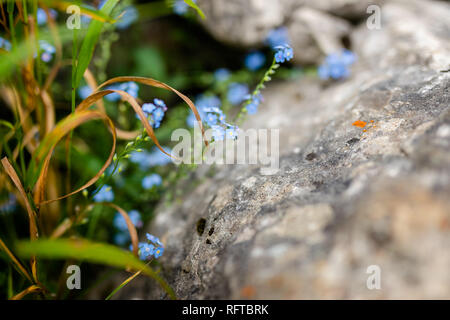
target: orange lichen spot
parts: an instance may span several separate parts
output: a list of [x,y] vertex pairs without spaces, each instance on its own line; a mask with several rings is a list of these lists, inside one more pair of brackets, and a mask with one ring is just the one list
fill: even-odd
[[365,130],[364,128],[363,132],[367,132],[366,128]]
[[241,296],[245,298],[250,299],[255,296],[256,291],[255,293],[255,288],[252,286],[249,285],[244,287],[241,290]]
[[374,120],[370,120],[371,123],[374,123]]
[[359,120],[355,121],[352,125],[357,127],[364,128],[366,126],[367,122]]

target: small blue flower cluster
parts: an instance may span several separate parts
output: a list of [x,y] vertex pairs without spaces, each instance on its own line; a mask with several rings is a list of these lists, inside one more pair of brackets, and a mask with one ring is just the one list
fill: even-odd
[[[130,161],[133,163],[138,164],[141,170],[146,170],[152,167],[159,166],[163,166],[171,162],[171,158],[165,154],[160,151],[157,147],[154,147],[151,152],[143,151],[142,152],[134,151],[130,154]],[[171,154],[171,149],[167,147],[161,147],[169,154]]]
[[[182,0],[176,0],[174,4],[173,9],[174,13],[178,15],[183,15],[187,13],[189,7],[187,3],[186,3]],[[196,3],[196,0],[193,0],[194,3]]]
[[6,50],[6,51],[10,51],[12,47],[10,42],[7,40],[1,37],[0,38],[0,48]]
[[[37,11],[37,23],[40,27],[41,26],[47,23],[47,15],[44,9],[40,8],[38,8]],[[49,9],[49,13],[52,18],[55,20],[58,14],[54,9]]]
[[114,200],[114,192],[113,192],[111,187],[110,186],[105,184],[101,188],[94,196],[93,199],[96,202],[110,202]]
[[[130,237],[126,221],[121,214],[117,212],[114,217],[113,222],[114,227],[119,231],[114,235],[114,241],[117,245],[124,246],[130,241]],[[128,214],[131,221],[136,228],[141,228],[143,225],[141,214],[136,210],[131,210]]]
[[284,44],[284,45],[277,46],[274,48],[276,52],[275,53],[275,61],[278,63],[283,63],[292,59],[293,57],[293,50],[288,44]]
[[[163,255],[164,249],[164,247],[160,239],[148,233],[146,235],[148,242],[140,242],[138,246],[139,248],[139,256],[141,260],[146,261],[150,260],[153,256],[156,259]],[[132,250],[132,246],[130,244],[130,250]]]
[[[155,98],[153,102],[154,103],[146,103],[142,105],[142,109],[144,113],[149,120],[149,122],[152,126],[154,128],[159,128],[162,120],[164,117],[165,113],[167,109],[166,105],[163,100]],[[139,117],[136,113],[136,116],[139,120]]]
[[[112,85],[104,89],[117,90],[121,90],[126,92],[132,96],[132,97],[137,98],[139,90],[139,86],[134,82],[124,82],[124,83]],[[112,93],[105,96],[106,100],[114,102],[120,100],[120,95],[116,93]]]
[[255,51],[250,53],[245,57],[245,61],[244,61],[246,68],[250,70],[250,71],[254,71],[258,70],[263,66],[266,61],[266,57],[265,56],[262,52],[258,51]]
[[229,70],[225,68],[218,68],[214,73],[214,77],[217,82],[223,82],[229,79],[229,78],[231,74]]
[[248,95],[246,98],[246,100],[250,100],[250,101],[246,106],[246,110],[249,115],[252,115],[257,113],[259,105],[262,101],[263,99],[261,93],[254,95]]
[[143,178],[142,183],[142,187],[147,190],[152,188],[154,186],[159,186],[162,184],[162,180],[161,176],[155,173],[156,174],[152,174]]
[[237,105],[243,102],[248,94],[249,93],[249,89],[247,85],[246,84],[236,83],[234,82],[229,85],[227,94],[227,98],[229,102],[233,105]]
[[[199,114],[201,118],[208,126],[212,128],[212,135],[215,141],[225,140],[223,138],[228,138],[235,139],[237,136],[237,132],[238,128],[226,122],[226,117],[225,113],[221,109],[221,103],[220,99],[216,96],[212,95],[203,95],[196,100],[196,104]],[[187,120],[189,126],[193,127],[197,121],[192,111]],[[248,93],[248,87],[247,90]]]
[[[139,90],[139,86],[134,82],[125,82],[127,83],[115,84],[107,87],[105,90],[122,90],[126,92],[135,98],[137,98]],[[83,101],[85,99],[90,95],[92,94],[92,89],[87,85],[78,88],[78,94]],[[116,93],[112,93],[105,96],[105,97],[108,101],[115,102],[119,100],[120,100],[120,95]]]
[[270,30],[266,38],[266,42],[271,48],[275,48],[275,47],[287,44],[290,44],[290,40],[287,28],[285,27],[281,27]]
[[15,195],[11,193],[10,193],[7,200],[5,202],[1,203],[0,204],[0,213],[9,213],[13,212],[16,208],[17,204],[17,200]]
[[39,40],[40,49],[43,51],[41,55],[41,60],[45,62],[48,62],[52,60],[53,56],[53,55],[56,51],[54,47],[46,41],[44,40]]
[[318,74],[320,78],[325,80],[331,78],[337,80],[337,79],[346,78],[350,75],[350,67],[356,60],[356,55],[349,50],[344,49],[338,53],[334,53],[327,56],[323,64],[319,66],[318,70]]

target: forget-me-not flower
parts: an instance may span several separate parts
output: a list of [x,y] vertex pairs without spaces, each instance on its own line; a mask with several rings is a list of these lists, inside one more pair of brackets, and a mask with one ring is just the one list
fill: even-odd
[[228,89],[227,98],[231,104],[236,105],[240,104],[243,100],[244,101],[245,97],[249,92],[248,86],[246,84],[236,83],[231,83]]
[[350,74],[350,67],[356,60],[356,55],[352,52],[345,49],[340,52],[331,54],[326,57],[324,62],[319,66],[318,71],[318,76],[322,79],[329,79],[331,78],[335,80],[348,77]]
[[160,175],[156,174],[151,174],[151,175],[144,177],[142,181],[142,187],[147,190],[152,188],[154,186],[160,186],[162,183],[162,179]]
[[270,30],[266,38],[266,42],[270,47],[274,48],[278,46],[286,44],[290,44],[290,40],[287,28],[285,27],[281,27]]
[[245,67],[251,71],[255,71],[261,68],[264,64],[266,60],[266,59],[265,55],[261,52],[260,51],[256,51],[248,54],[245,58]]
[[[140,242],[138,246],[139,248],[139,255],[140,259],[146,261],[151,260],[152,256],[157,259],[158,258],[162,255],[164,251],[164,247],[161,241],[156,237],[148,233],[146,235],[148,242]],[[130,250],[132,250],[132,246],[130,244]]]
[[[47,15],[45,10],[41,8],[38,8],[37,11],[37,23],[40,27],[41,26],[47,23]],[[55,19],[57,16],[57,11],[56,11],[53,9],[49,9],[49,13],[52,18]]]
[[96,202],[110,202],[114,200],[114,194],[111,187],[107,185],[103,185],[101,189],[94,195],[93,200]]
[[214,77],[217,82],[222,82],[228,80],[230,76],[230,72],[228,69],[224,68],[218,68],[214,73]]
[[39,44],[40,48],[42,51],[41,56],[41,60],[45,62],[49,62],[53,57],[53,55],[56,51],[55,46],[54,48],[51,44],[44,40],[39,40]]
[[[127,231],[128,229],[125,218],[118,212],[117,211],[114,217],[113,224],[119,231]],[[131,221],[136,228],[141,228],[143,225],[141,214],[136,210],[131,210],[128,214],[129,217]]]
[[293,57],[293,50],[289,45],[285,44],[285,45],[278,46],[274,48],[276,50],[275,55],[275,61],[278,63],[283,63],[292,59]]

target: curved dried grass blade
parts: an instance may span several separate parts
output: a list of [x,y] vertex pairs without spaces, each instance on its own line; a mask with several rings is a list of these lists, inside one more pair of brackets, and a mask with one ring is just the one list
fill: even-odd
[[111,93],[116,93],[120,95],[122,99],[128,102],[139,116],[141,121],[142,122],[147,133],[152,140],[159,149],[165,154],[172,158],[174,158],[173,156],[165,151],[160,144],[155,135],[153,129],[150,125],[147,118],[141,108],[136,99],[126,92],[122,90],[104,90],[95,93],[91,95],[84,100],[79,105],[76,110],[84,110],[93,104],[98,100]]
[[[116,127],[117,137],[120,139],[127,140],[131,140],[136,138],[139,134],[139,130],[131,131],[122,130]],[[92,72],[87,68],[84,74],[84,77],[86,82],[94,93],[98,86],[98,85]],[[102,98],[95,103],[95,104],[101,111],[106,113],[106,111]]]
[[160,81],[149,78],[141,77],[134,77],[126,76],[124,77],[116,77],[108,80],[100,85],[97,90],[110,84],[118,82],[128,82],[132,81],[144,84],[150,86],[161,88],[172,92],[178,95],[181,99],[185,101],[193,112],[195,116],[201,130],[204,140],[206,146],[209,144],[205,136],[201,118],[196,107],[192,101],[186,96],[180,92],[168,85]]
[[27,295],[31,293],[39,292],[42,291],[42,288],[36,285],[31,285],[31,286],[27,288],[21,292],[14,296],[9,299],[12,300],[20,300]]
[[[35,200],[37,206],[66,198],[79,192],[95,183],[107,168],[111,162],[115,152],[116,142],[116,137],[115,128],[110,118],[103,113],[98,111],[86,110],[81,111],[76,111],[59,122],[55,127],[44,139],[36,151],[33,155],[27,174],[27,181],[30,188],[35,188],[34,194]],[[110,129],[113,137],[113,142],[111,151],[105,163],[96,175],[81,187],[67,194],[54,199],[43,201],[45,180],[52,153],[55,147],[60,140],[72,130],[84,123],[96,119],[102,119]]]
[[111,207],[117,210],[125,220],[127,225],[128,230],[131,238],[133,250],[133,254],[137,257],[138,257],[138,237],[136,229],[127,212],[117,205],[113,203],[103,202],[98,204],[102,204]]
[[[35,240],[39,237],[36,219],[36,214],[30,205],[29,200],[18,176],[14,169],[10,163],[7,157],[4,157],[1,161],[4,168],[6,172],[10,177],[13,182],[19,191],[20,194],[23,198],[26,208],[28,215],[29,221],[29,225],[30,239]],[[33,278],[38,283],[37,276],[37,266],[36,259],[33,255],[31,258],[31,267]]]
[[33,281],[27,270],[25,268],[20,262],[9,249],[4,242],[0,238],[0,249],[2,249],[11,259],[16,266],[25,277],[32,283],[33,283]]

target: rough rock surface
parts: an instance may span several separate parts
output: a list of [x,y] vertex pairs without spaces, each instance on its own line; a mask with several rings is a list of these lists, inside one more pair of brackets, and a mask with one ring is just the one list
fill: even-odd
[[369,16],[366,12],[368,6],[372,4],[381,4],[385,1],[377,0],[248,0],[198,0],[199,5],[208,17],[203,22],[207,30],[217,38],[222,41],[245,46],[261,46],[270,30],[277,27],[286,26],[292,42],[291,44],[296,53],[294,60],[299,63],[318,63],[325,55],[338,50],[344,45],[342,40],[350,34],[351,28],[350,22],[364,20]]
[[[261,175],[259,168],[252,166],[234,166],[218,167],[214,177],[205,178],[185,196],[182,202],[168,207],[162,205],[154,222],[148,231],[161,237],[167,249],[161,261],[163,275],[182,299],[225,299],[250,298],[254,299],[383,298],[450,298],[450,60],[450,6],[444,2],[410,1],[408,5],[390,2],[383,9],[385,20],[382,30],[370,31],[363,25],[351,33],[354,49],[360,58],[350,79],[336,83],[321,83],[316,79],[307,77],[295,82],[275,84],[265,91],[265,102],[258,113],[247,121],[247,127],[280,128],[280,170],[272,175]],[[141,278],[131,283],[120,292],[117,298],[160,298],[165,296],[153,281]],[[366,285],[367,267],[377,265],[381,270],[381,290],[369,290]],[[351,125],[356,119],[368,122],[365,130]],[[190,178],[203,175],[201,169]]]

